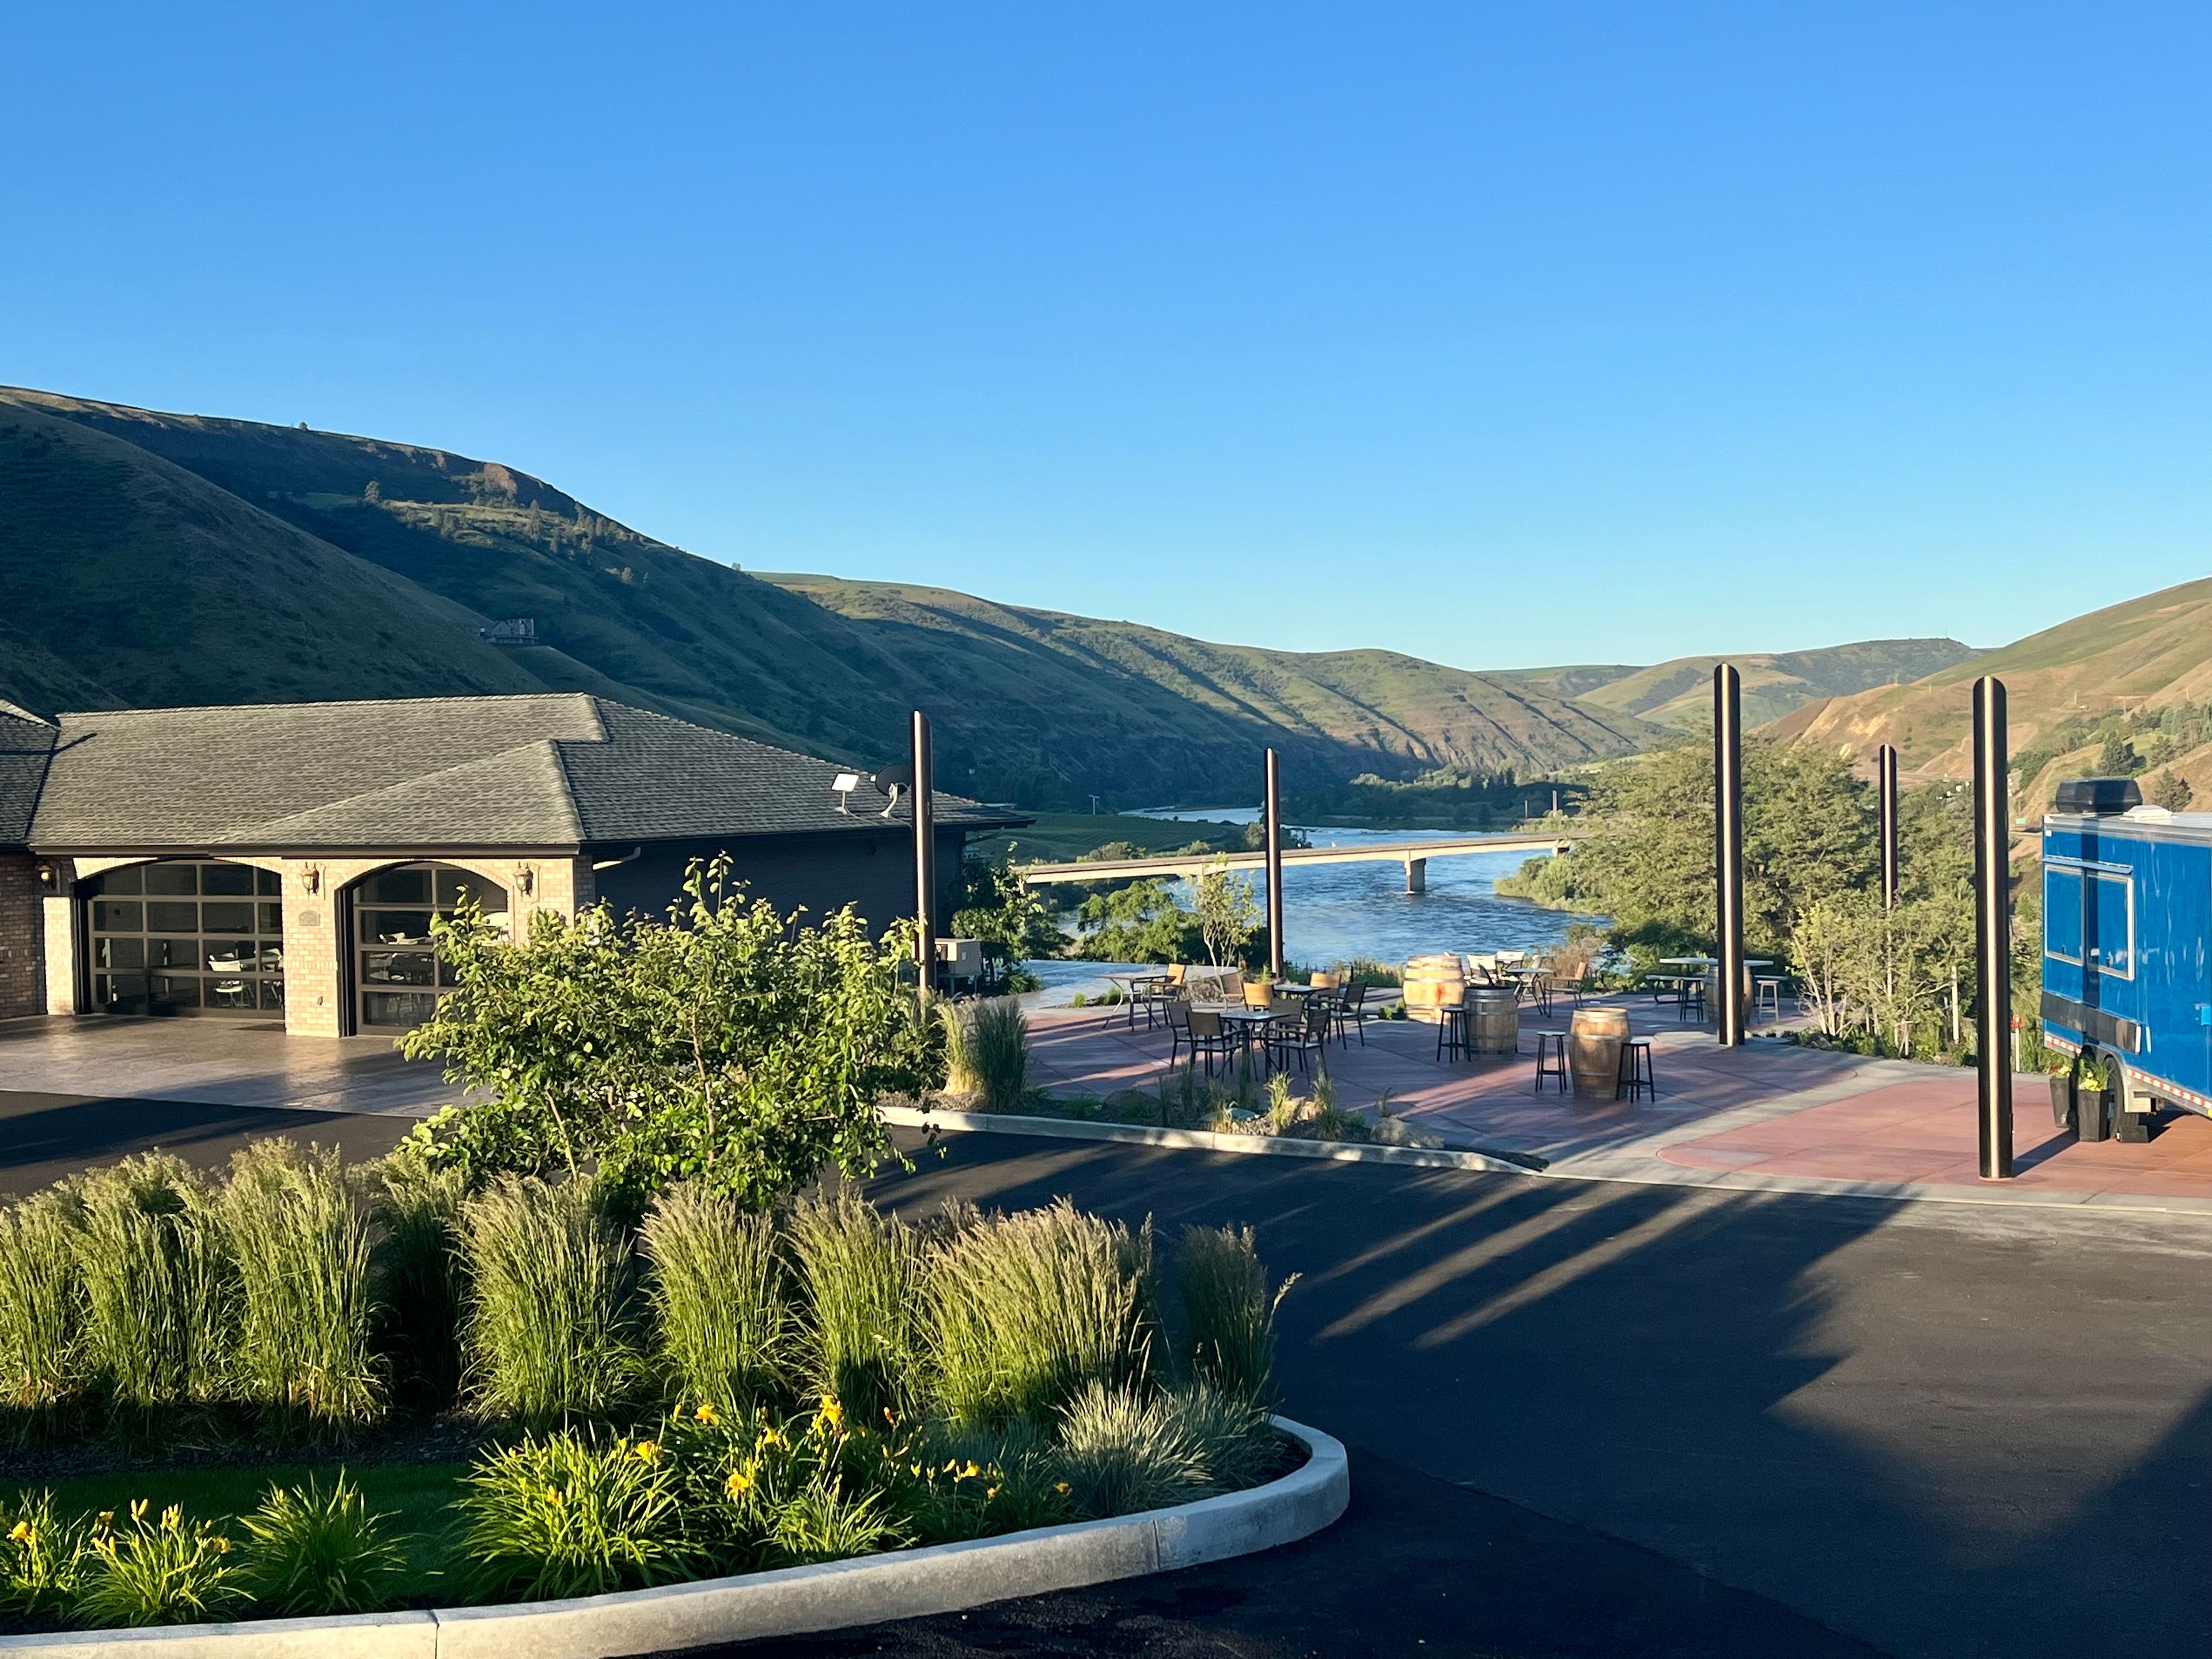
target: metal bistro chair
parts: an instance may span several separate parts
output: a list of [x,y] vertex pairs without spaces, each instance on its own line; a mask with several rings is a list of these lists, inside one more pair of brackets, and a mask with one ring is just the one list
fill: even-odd
[[1567,1031],[1545,1029],[1537,1032],[1538,1044],[1534,1092],[1541,1095],[1547,1078],[1557,1079],[1562,1096],[1572,1092],[1567,1049]]
[[1632,1102],[1646,1093],[1656,1101],[1656,1077],[1652,1070],[1651,1044],[1649,1039],[1630,1038],[1620,1043],[1615,1095],[1616,1101],[1625,1097]]
[[1349,1033],[1356,1028],[1358,1032],[1363,1047],[1366,1046],[1364,1026],[1373,1015],[1364,1006],[1370,988],[1364,984],[1355,984],[1343,988],[1332,1011],[1332,1015],[1337,1036],[1345,1047],[1349,1047]]
[[1330,1036],[1333,1017],[1330,1006],[1316,999],[1310,1001],[1299,1015],[1272,1023],[1267,1029],[1266,1039],[1269,1061],[1278,1069],[1284,1069],[1285,1057],[1295,1055],[1301,1073],[1308,1069],[1306,1055],[1314,1054],[1320,1070],[1326,1073],[1326,1048]]
[[1213,1075],[1215,1059],[1219,1058],[1225,1071],[1235,1040],[1229,1035],[1218,1010],[1193,1008],[1184,1004],[1184,1036],[1194,1058],[1202,1058],[1207,1077]]

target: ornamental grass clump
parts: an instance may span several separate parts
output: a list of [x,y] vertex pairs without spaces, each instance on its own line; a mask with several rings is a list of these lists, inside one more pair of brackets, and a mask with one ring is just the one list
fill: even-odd
[[1147,1395],[1135,1387],[1091,1382],[1078,1394],[1060,1413],[1056,1461],[1073,1510],[1085,1518],[1098,1519],[1175,1505],[1212,1494],[1218,1488],[1206,1458],[1206,1449],[1185,1415],[1170,1395]]
[[675,1464],[658,1441],[605,1438],[565,1431],[493,1452],[470,1475],[459,1505],[466,1521],[460,1551],[477,1565],[478,1589],[489,1598],[535,1600],[569,1598],[671,1583],[690,1576],[696,1557],[685,1534]]
[[652,1269],[646,1288],[653,1312],[654,1358],[665,1389],[677,1401],[730,1415],[786,1398],[793,1337],[775,1224],[770,1217],[743,1212],[733,1200],[682,1188],[661,1195],[641,1224],[641,1244]]
[[287,1140],[259,1141],[234,1157],[232,1174],[214,1205],[235,1283],[235,1316],[230,1363],[236,1397],[265,1409],[278,1424],[301,1424],[325,1434],[369,1422],[382,1413],[386,1395],[384,1376],[371,1347],[370,1250],[367,1219],[351,1196],[336,1152],[301,1152]]
[[220,1397],[227,1380],[232,1288],[222,1261],[219,1230],[201,1181],[180,1159],[149,1152],[82,1177],[74,1188],[82,1220],[72,1236],[84,1297],[83,1351],[88,1370],[112,1406],[142,1412],[184,1401],[208,1401]]
[[78,1384],[82,1297],[66,1207],[58,1194],[47,1194],[0,1212],[0,1419],[21,1439],[50,1428]]
[[151,1525],[146,1518],[149,1505],[142,1498],[131,1505],[129,1527],[117,1529],[112,1513],[100,1516],[91,1534],[73,1611],[77,1623],[93,1629],[200,1622],[221,1616],[246,1599],[232,1558],[231,1540],[206,1522],[185,1522],[179,1506],[168,1506]]
[[981,1097],[984,1109],[994,1112],[1015,1112],[1020,1110],[1027,1085],[1029,1054],[1027,1022],[1019,1004],[1010,997],[963,1004],[939,1004],[945,1032],[948,1093]]
[[465,1170],[400,1154],[384,1161],[377,1206],[381,1237],[378,1250],[380,1342],[393,1360],[393,1387],[403,1397],[434,1410],[449,1406],[457,1395],[463,1370],[459,1334],[464,1321],[465,1281],[460,1242],[466,1182]]
[[981,1217],[957,1228],[929,1249],[926,1282],[933,1392],[939,1407],[957,1425],[992,1425],[1016,1416],[1048,1413],[1066,1402],[1085,1383],[1142,1379],[1147,1366],[1152,1328],[1152,1241],[1149,1222],[1137,1231],[1079,1212],[1064,1198],[1049,1207],[1011,1215]]
[[623,1313],[630,1260],[627,1242],[601,1217],[591,1182],[577,1177],[558,1185],[511,1176],[495,1183],[464,1207],[464,1244],[471,1288],[464,1350],[477,1401],[483,1408],[539,1427],[574,1419],[599,1420],[616,1412],[633,1394],[641,1369]]
[[848,1193],[831,1199],[803,1200],[793,1211],[789,1233],[808,1303],[803,1366],[816,1390],[840,1402],[859,1419],[873,1425],[887,1413],[904,1417],[919,1391],[917,1310],[921,1277],[920,1249],[912,1230]]
[[240,1519],[247,1540],[240,1551],[240,1582],[262,1611],[282,1615],[330,1615],[375,1612],[387,1606],[405,1573],[405,1557],[398,1543],[383,1533],[383,1516],[370,1515],[361,1492],[341,1469],[327,1492],[313,1477],[301,1488],[270,1487],[256,1511]]
[[1269,1293],[1267,1269],[1258,1256],[1252,1229],[1191,1227],[1184,1231],[1177,1249],[1177,1274],[1188,1327],[1187,1359],[1193,1376],[1262,1407],[1273,1400],[1274,1316],[1280,1301],[1296,1281],[1296,1274]]

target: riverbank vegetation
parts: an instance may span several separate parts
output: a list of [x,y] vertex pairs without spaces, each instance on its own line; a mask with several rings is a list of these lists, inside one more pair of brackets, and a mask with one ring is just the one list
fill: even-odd
[[1304,822],[1377,828],[1465,831],[1510,830],[1553,811],[1575,812],[1589,791],[1586,781],[1554,774],[1519,777],[1511,767],[1492,773],[1445,767],[1410,780],[1393,781],[1369,772],[1337,785],[1299,788],[1285,796],[1285,811]]
[[[1810,1040],[1867,1053],[1962,1061],[1972,1057],[1974,986],[1970,787],[1942,782],[1905,793],[1899,803],[1900,883],[1897,906],[1885,908],[1880,891],[1877,805],[1873,788],[1835,751],[1752,738],[1744,747],[1745,916],[1747,952],[1788,964],[1812,1024]],[[1605,770],[1595,781],[1570,852],[1528,863],[1498,890],[1546,904],[1611,915],[1605,945],[1632,972],[1654,972],[1663,957],[1707,954],[1714,950],[1713,763],[1709,744],[1690,744]],[[2032,881],[2015,907],[2015,1003],[2032,1012],[2040,984]]]

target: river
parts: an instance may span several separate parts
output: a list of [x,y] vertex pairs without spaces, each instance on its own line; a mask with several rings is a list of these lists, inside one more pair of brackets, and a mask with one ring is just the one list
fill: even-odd
[[[1284,942],[1288,960],[1306,966],[1325,966],[1360,955],[1396,965],[1413,955],[1448,950],[1473,954],[1506,949],[1534,950],[1560,944],[1572,921],[1592,920],[1496,895],[1494,882],[1517,871],[1529,854],[1516,850],[1430,859],[1425,895],[1406,894],[1403,865],[1384,862],[1285,866]],[[1078,989],[1092,995],[1107,988],[1102,975],[1121,964],[1038,961],[1029,965],[1046,987],[1030,999],[1045,1004],[1065,1003]],[[1445,832],[1300,827],[1315,847],[1380,845],[1458,838]],[[1253,822],[1258,809],[1246,807],[1133,813],[1128,816],[1177,821]],[[1190,903],[1188,883],[1178,883],[1179,897]],[[1253,872],[1255,892],[1263,886],[1259,872]]]

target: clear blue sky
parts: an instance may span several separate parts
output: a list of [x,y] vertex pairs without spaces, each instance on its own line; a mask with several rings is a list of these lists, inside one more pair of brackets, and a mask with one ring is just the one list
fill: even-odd
[[0,380],[100,398],[419,441],[521,466],[664,540],[749,567],[905,580],[1291,648],[1388,646],[1473,667],[1801,647],[1906,632],[1995,643],[2098,605],[2205,573],[2212,535],[2211,11],[2203,7],[1777,3],[1771,5],[441,7],[25,6],[0,24]]

